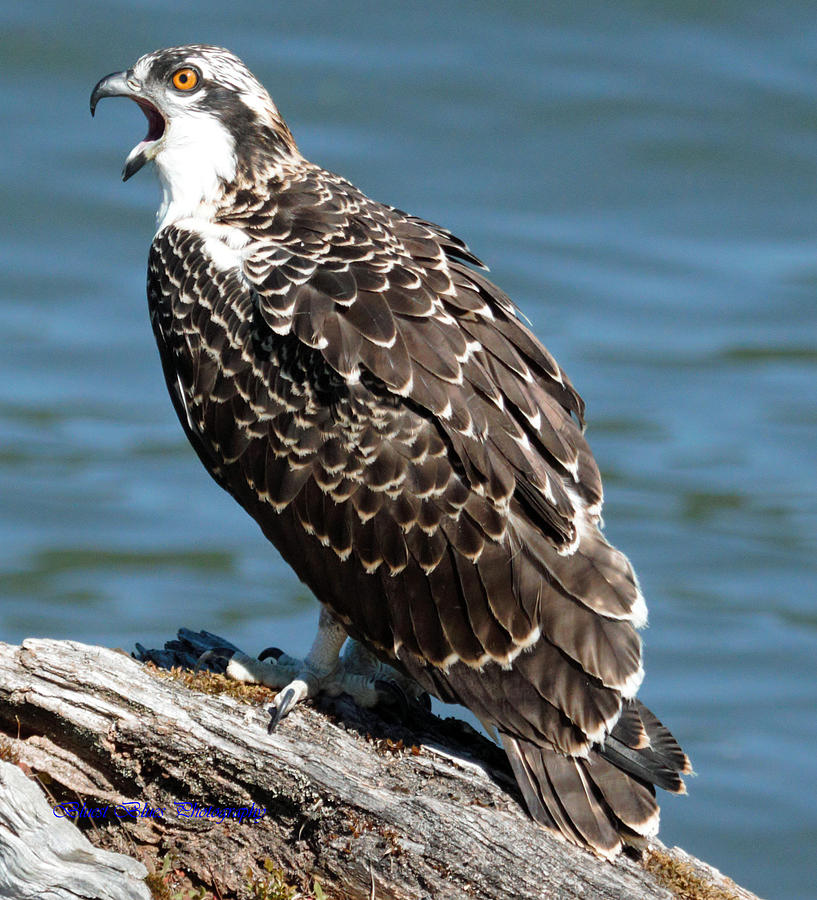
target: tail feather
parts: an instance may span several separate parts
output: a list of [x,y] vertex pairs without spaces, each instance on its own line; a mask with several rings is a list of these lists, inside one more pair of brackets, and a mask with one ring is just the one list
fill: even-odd
[[615,819],[610,814],[610,809],[593,784],[587,773],[587,762],[581,758],[569,757],[553,752],[540,754],[552,788],[574,826],[586,843],[605,856],[615,855],[621,847],[621,840]]
[[[615,766],[641,779],[673,793],[685,794],[686,788],[680,775],[692,773],[690,761],[670,732],[647,707],[637,700],[628,702],[624,709],[622,725],[617,724],[605,741],[600,753]],[[636,748],[628,742],[632,731],[631,719],[636,715],[640,720],[649,740],[647,747]]]
[[672,734],[657,718],[648,708],[638,701],[636,701],[637,710],[649,737],[649,745],[656,758],[661,760],[668,767],[673,768],[682,774],[692,774],[692,768],[690,760],[681,748]]
[[561,833],[571,842],[579,845],[583,843],[581,837],[564,811],[562,805],[552,789],[543,764],[542,755],[534,749],[535,745],[503,734],[502,741],[531,816],[534,820]]
[[638,703],[625,703],[620,710],[620,715],[613,730],[618,740],[636,751],[650,746],[650,739],[638,710]]
[[624,844],[638,844],[658,832],[659,808],[654,795],[656,785],[677,793],[685,791],[681,775],[691,772],[689,761],[669,731],[637,700],[625,704],[622,718],[602,745],[595,745],[586,756],[568,756],[546,744],[500,731],[502,741],[531,816],[540,823],[555,830],[572,843],[589,847],[599,855],[610,858],[616,855]]
[[614,738],[608,737],[605,742],[602,755],[616,767],[625,772],[636,777],[641,778],[671,793],[685,793],[684,783],[677,772],[667,768],[663,763],[655,759],[648,749],[636,751],[619,742]]
[[652,785],[646,784],[617,768],[598,753],[593,753],[588,762],[587,771],[602,795],[608,807],[615,812],[616,817],[631,830],[642,836],[651,836],[657,833],[659,821],[659,810],[655,798],[655,791]]

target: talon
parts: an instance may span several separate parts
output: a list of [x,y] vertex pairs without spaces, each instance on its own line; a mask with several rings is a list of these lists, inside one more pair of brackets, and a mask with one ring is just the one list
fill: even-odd
[[277,728],[280,723],[296,703],[296,692],[294,688],[290,686],[278,694],[275,698],[269,710],[271,717],[267,727],[267,733],[272,734]]
[[194,671],[198,672],[208,663],[215,661],[222,661],[226,664],[228,664],[236,652],[235,648],[227,647],[216,647],[202,653],[197,660]]
[[276,647],[267,647],[255,658],[231,648],[216,647],[201,656],[200,664],[218,658],[228,659],[227,676],[244,683],[264,684],[278,692],[269,708],[268,734],[274,732],[280,723],[299,702],[323,694],[334,697],[346,692],[362,708],[371,708],[381,703],[392,708],[395,715],[406,718],[414,705],[423,705],[428,710],[430,702],[417,683],[378,660],[372,652],[356,642],[350,642],[342,658],[339,653],[347,639],[346,630],[323,609],[320,619],[318,633],[305,659],[294,659]]

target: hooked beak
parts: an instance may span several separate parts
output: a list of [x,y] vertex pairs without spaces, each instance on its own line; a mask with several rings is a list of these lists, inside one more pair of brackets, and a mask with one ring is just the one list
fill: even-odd
[[158,145],[165,132],[166,122],[156,106],[140,93],[141,85],[126,72],[117,72],[102,78],[93,89],[90,100],[90,109],[92,117],[100,99],[107,97],[128,97],[139,105],[148,120],[148,132],[144,139],[131,150],[125,162],[122,177],[125,182],[154,157],[158,149]]

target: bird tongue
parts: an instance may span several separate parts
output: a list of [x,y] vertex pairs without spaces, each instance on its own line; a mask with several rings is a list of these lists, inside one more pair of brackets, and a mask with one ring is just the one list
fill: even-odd
[[148,120],[148,132],[143,140],[131,150],[126,160],[123,172],[123,180],[127,181],[135,173],[151,158],[150,148],[165,134],[165,120],[153,104],[141,98],[133,98],[142,110]]
[[163,136],[165,128],[165,121],[154,105],[148,101],[140,98],[135,99],[135,101],[143,111],[148,122],[148,133],[142,142],[143,144],[155,141]]

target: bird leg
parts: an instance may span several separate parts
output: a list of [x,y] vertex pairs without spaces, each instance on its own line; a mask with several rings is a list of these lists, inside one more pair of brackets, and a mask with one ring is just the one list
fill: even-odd
[[425,694],[417,683],[382,663],[360,643],[350,640],[342,658],[339,653],[347,638],[346,629],[325,609],[321,609],[317,635],[309,651],[303,660],[275,651],[256,659],[238,651],[232,656],[226,670],[227,676],[244,683],[259,683],[278,690],[270,709],[271,716],[268,731],[272,732],[297,703],[322,693],[334,697],[346,692],[359,706],[370,708],[383,701],[407,706],[408,698],[419,701]]

